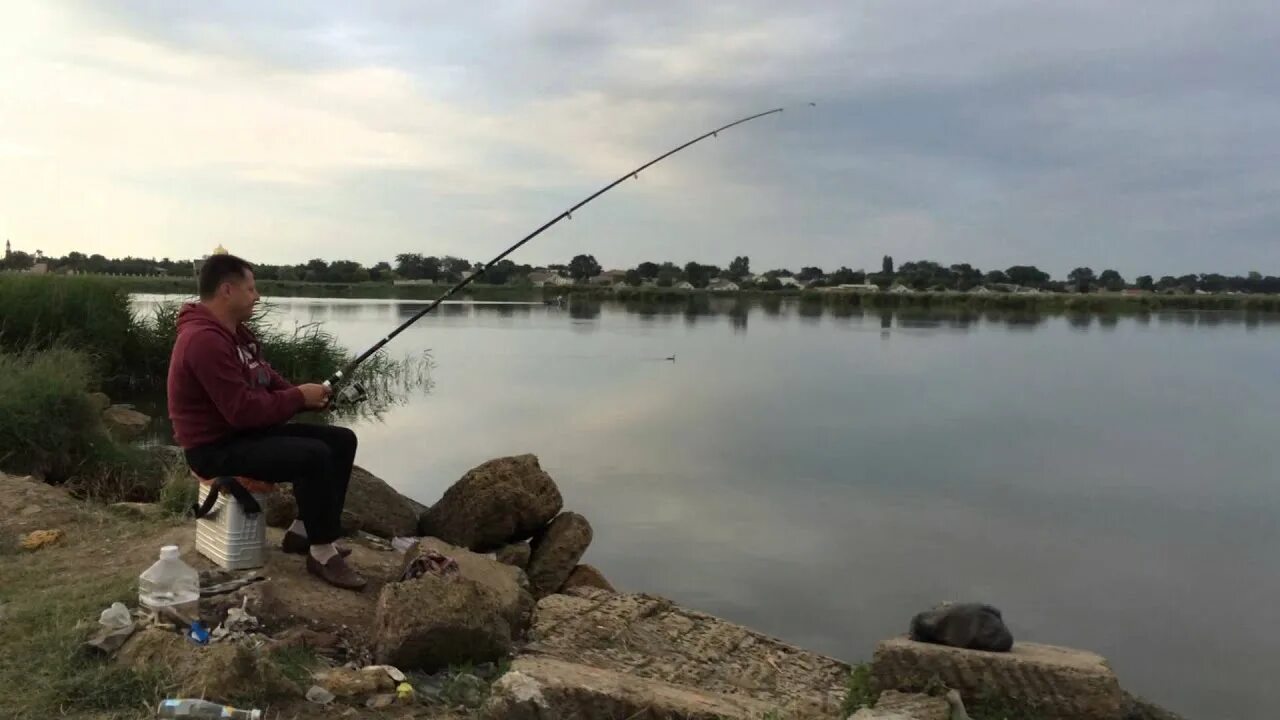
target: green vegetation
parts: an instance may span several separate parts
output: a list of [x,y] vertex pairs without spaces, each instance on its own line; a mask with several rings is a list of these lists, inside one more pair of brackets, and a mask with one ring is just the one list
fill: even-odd
[[873,707],[878,697],[873,685],[870,663],[861,663],[854,666],[851,671],[847,686],[847,691],[842,708],[842,716],[846,717],[865,707]]
[[[95,569],[86,574],[81,566],[75,573],[74,582],[35,553],[16,559],[6,559],[5,582],[0,585],[0,600],[6,617],[0,624],[0,685],[6,689],[0,696],[0,717],[34,720],[64,715],[64,711],[79,714],[98,712],[102,718],[136,717],[145,708],[153,710],[162,695],[167,680],[161,672],[140,672],[88,655],[81,645],[96,625],[97,613],[115,601],[136,602],[136,569]],[[94,518],[84,518],[85,525],[93,526]]]
[[46,350],[17,353],[0,353],[0,469],[19,474],[39,473],[54,481],[72,480],[79,492],[108,499],[141,500],[153,494],[153,483],[160,466],[156,456],[144,450],[119,444],[108,435],[88,395],[92,375],[90,362],[83,352],[56,346]]
[[[167,468],[158,454],[112,440],[87,394],[102,389],[143,394],[163,389],[176,328],[177,303],[164,304],[147,317],[138,316],[130,305],[128,288],[122,283],[92,277],[0,275],[0,469],[17,474],[39,473],[54,482],[70,481],[78,492],[108,500],[155,500]],[[352,358],[351,354],[319,325],[307,324],[286,332],[268,323],[271,308],[264,305],[250,324],[261,339],[267,357],[282,375],[296,383],[324,381]],[[429,385],[430,360],[426,355],[396,361],[381,352],[363,363],[352,378],[363,383],[371,395],[366,403],[308,417],[311,421],[380,413],[403,399],[407,391]],[[170,502],[179,509],[180,494]]]

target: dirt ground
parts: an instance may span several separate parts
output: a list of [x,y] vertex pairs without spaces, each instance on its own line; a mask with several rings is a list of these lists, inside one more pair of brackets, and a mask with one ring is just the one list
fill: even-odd
[[[0,717],[38,720],[55,717],[113,720],[154,717],[155,704],[167,693],[163,682],[137,684],[137,678],[120,671],[115,662],[84,656],[80,643],[97,624],[97,615],[115,600],[136,607],[136,577],[158,557],[159,547],[173,543],[182,547],[184,559],[200,570],[211,566],[194,554],[194,521],[160,514],[145,516],[81,502],[60,489],[31,479],[0,475],[0,648]],[[273,550],[266,572],[286,583],[306,583],[306,590],[321,596],[333,595],[326,604],[336,625],[358,626],[369,621],[377,587],[399,564],[391,555],[353,542],[354,563],[377,577],[363,596],[356,598],[306,575],[300,556],[285,556]],[[459,720],[467,715],[428,706],[393,707],[379,712],[337,703],[324,707],[298,699],[264,707],[264,716],[273,720],[333,719],[356,720],[419,718]],[[35,550],[22,549],[20,539],[36,530],[60,530],[59,540]],[[278,546],[278,530],[270,542]]]

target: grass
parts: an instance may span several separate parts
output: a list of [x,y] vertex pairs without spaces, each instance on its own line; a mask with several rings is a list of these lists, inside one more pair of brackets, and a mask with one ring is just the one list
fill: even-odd
[[865,707],[873,707],[879,695],[875,690],[872,682],[871,667],[870,663],[862,663],[853,666],[847,684],[847,692],[842,708],[842,716],[846,717]]
[[[136,569],[49,567],[44,551],[5,560],[4,582],[0,584],[0,603],[4,603],[5,619],[0,624],[0,682],[0,717],[36,720],[72,713],[97,713],[96,717],[113,718],[138,717],[143,707],[153,711],[169,680],[161,669],[140,672],[94,657],[81,647],[96,625],[99,612],[116,600],[130,604],[136,602]],[[86,517],[78,527],[87,532],[95,524],[94,517]]]

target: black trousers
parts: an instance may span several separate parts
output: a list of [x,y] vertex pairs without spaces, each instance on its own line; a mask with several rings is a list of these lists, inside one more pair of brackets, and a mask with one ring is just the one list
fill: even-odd
[[189,449],[185,453],[189,467],[203,478],[236,475],[272,483],[291,483],[299,514],[311,543],[318,544],[333,543],[341,534],[340,521],[357,447],[356,435],[348,428],[292,423],[239,434],[210,445]]

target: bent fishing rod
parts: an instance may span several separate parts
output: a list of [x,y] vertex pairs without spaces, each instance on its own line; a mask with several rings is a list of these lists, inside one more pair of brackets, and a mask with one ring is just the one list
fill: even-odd
[[[508,255],[563,219],[572,219],[572,213],[629,178],[638,179],[638,174],[658,162],[708,137],[717,137],[720,132],[755,119],[783,111],[782,106],[740,119],[708,132],[673,149],[628,172],[553,218],[491,260],[479,270],[467,275],[438,298],[419,311],[337,372],[322,384],[331,389],[353,373],[357,367],[415,322],[482,275]],[[366,393],[359,383],[354,382],[340,390],[336,398],[342,402],[357,402],[365,398]]]

